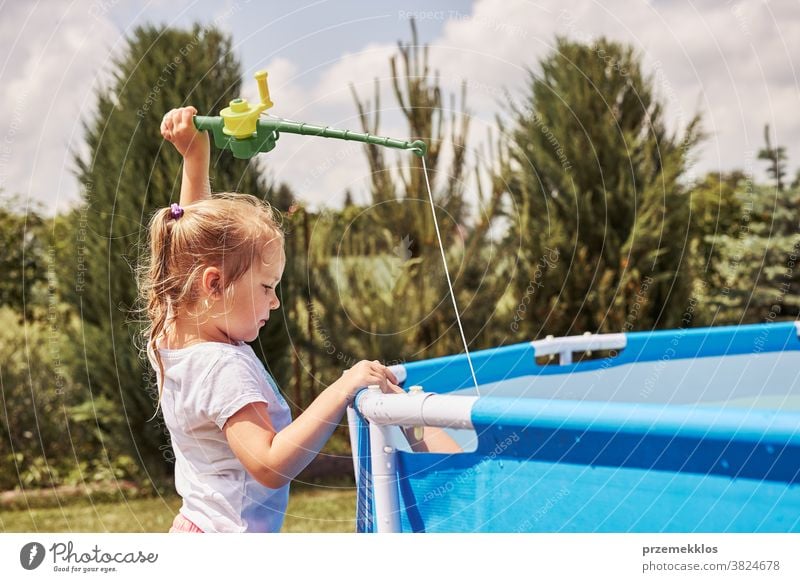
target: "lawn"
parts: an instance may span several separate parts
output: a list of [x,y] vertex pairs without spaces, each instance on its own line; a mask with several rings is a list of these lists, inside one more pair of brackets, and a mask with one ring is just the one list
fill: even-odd
[[[174,494],[160,497],[126,500],[114,503],[109,502],[93,503],[88,499],[75,500],[61,506],[15,510],[0,509],[0,532],[145,532],[166,533],[180,505],[180,498]],[[353,532],[355,528],[355,493],[352,486],[337,486],[310,485],[293,487],[282,532]]]

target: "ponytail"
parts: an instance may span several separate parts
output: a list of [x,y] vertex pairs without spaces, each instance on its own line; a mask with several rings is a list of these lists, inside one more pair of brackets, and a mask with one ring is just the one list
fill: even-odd
[[142,287],[142,294],[145,298],[147,316],[151,323],[146,336],[148,351],[152,351],[158,365],[159,371],[156,378],[158,391],[156,411],[148,422],[157,416],[163,391],[165,373],[162,359],[158,347],[159,336],[165,331],[169,309],[169,262],[171,235],[175,222],[172,218],[170,208],[162,208],[155,213],[150,224],[150,258],[149,267],[144,276],[144,283]]

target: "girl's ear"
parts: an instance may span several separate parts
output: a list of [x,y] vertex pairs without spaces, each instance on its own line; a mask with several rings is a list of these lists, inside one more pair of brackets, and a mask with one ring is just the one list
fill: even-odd
[[219,269],[215,267],[208,267],[203,271],[202,278],[202,286],[203,294],[209,297],[213,297],[220,293],[222,288],[222,278]]

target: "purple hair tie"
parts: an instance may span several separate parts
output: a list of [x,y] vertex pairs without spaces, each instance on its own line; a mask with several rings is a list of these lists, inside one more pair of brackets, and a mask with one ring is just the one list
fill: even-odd
[[171,208],[170,214],[172,218],[176,220],[182,217],[184,213],[184,209],[177,203],[172,203],[170,208]]

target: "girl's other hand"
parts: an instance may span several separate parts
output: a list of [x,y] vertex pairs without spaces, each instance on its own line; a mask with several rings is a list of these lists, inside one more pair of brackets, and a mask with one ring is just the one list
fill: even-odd
[[188,106],[171,110],[163,117],[160,129],[162,135],[167,141],[171,142],[184,158],[192,156],[197,152],[204,153],[211,149],[207,131],[199,131],[194,127],[193,117],[197,114],[197,110],[192,106]]
[[362,388],[371,385],[379,385],[384,393],[388,393],[395,392],[396,385],[398,381],[395,375],[385,366],[383,366],[378,360],[372,361],[363,360],[344,372],[341,380],[348,395],[348,402],[352,399],[357,391]]

